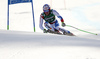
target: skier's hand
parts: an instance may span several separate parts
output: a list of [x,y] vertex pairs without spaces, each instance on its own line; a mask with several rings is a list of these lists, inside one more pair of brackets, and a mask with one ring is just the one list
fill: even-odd
[[43,33],[47,33],[47,30],[45,29],[44,28]]
[[65,27],[67,25],[63,22],[62,21],[62,26]]

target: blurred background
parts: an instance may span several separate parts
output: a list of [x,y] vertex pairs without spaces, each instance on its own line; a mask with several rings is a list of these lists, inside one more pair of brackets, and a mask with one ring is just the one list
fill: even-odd
[[[36,32],[42,32],[42,31],[39,27],[39,23],[40,15],[43,11],[42,8],[44,4],[49,4],[51,8],[52,9],[53,9],[57,10],[62,17],[63,17],[66,24],[67,25],[71,25],[80,29],[81,29],[94,32],[97,33],[99,32],[100,34],[100,0],[40,0],[42,1],[38,0],[33,0],[34,14]],[[34,32],[33,25],[32,10],[32,8],[31,3],[21,3],[17,4],[9,5],[9,30],[24,31],[30,31]],[[6,0],[0,0],[0,30],[7,30],[7,13],[8,1]],[[78,32],[79,33],[77,30],[69,27],[63,27],[66,29],[76,33]],[[57,18],[59,21],[60,26],[61,24],[61,23],[59,19]]]

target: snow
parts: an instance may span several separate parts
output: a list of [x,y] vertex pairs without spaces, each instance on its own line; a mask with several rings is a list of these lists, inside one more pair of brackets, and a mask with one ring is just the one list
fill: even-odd
[[[69,36],[59,35],[49,34],[48,32],[48,34],[30,32],[14,31],[1,30],[0,33],[0,59],[100,59],[100,54],[99,56],[100,52],[100,35],[96,36],[98,37],[98,41],[97,39],[87,39],[87,36],[86,36],[83,38],[76,36]],[[95,35],[91,35],[91,37],[95,37]]]
[[[41,0],[43,1],[37,0],[33,0],[34,8],[34,12],[36,28],[36,32],[33,32],[33,25],[32,12],[31,3],[26,3],[20,4],[10,5],[10,30],[7,30],[7,0],[0,0],[0,59],[100,59],[100,24],[99,19],[100,19],[99,15],[100,15],[99,9],[100,11],[100,0],[74,0],[58,0],[56,4],[55,2],[56,0]],[[47,33],[48,34],[42,33],[42,31],[39,27],[39,18],[42,11],[42,8],[44,4],[45,4],[47,3],[53,8],[59,12],[62,17],[63,17],[66,24],[69,25],[73,26],[80,29],[94,33],[97,33],[98,35],[89,34],[70,27],[62,27],[70,31],[76,35],[77,36],[68,36],[51,34]],[[59,19],[57,18],[60,24],[61,24]],[[52,1],[52,3],[50,2]],[[59,9],[60,8],[62,9]]]

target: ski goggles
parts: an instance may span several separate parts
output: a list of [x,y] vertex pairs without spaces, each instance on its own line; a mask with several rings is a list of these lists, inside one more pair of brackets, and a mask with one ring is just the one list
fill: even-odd
[[46,7],[43,7],[43,11],[45,12],[49,12],[50,8],[48,6],[44,6]]

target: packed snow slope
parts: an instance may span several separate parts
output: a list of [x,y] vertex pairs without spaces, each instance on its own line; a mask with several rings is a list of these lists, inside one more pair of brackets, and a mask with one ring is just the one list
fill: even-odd
[[[36,33],[32,32],[28,32],[14,31],[0,30],[0,59],[100,59],[100,34],[96,35],[98,36],[92,35],[90,35],[84,36],[84,38],[77,36],[67,36],[61,35],[49,34],[49,33],[47,34],[35,32]],[[86,38],[87,36],[91,37],[95,37],[97,39],[90,39]]]

